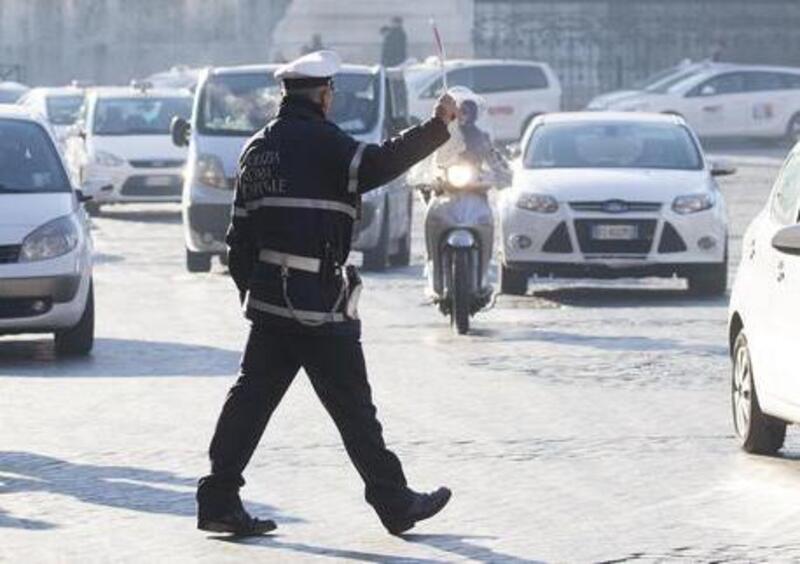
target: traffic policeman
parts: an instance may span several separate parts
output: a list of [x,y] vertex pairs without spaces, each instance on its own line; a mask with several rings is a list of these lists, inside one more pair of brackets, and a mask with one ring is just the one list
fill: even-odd
[[397,535],[439,512],[448,503],[451,493],[446,487],[425,495],[409,489],[399,459],[386,447],[371,395],[360,339],[360,325],[356,304],[361,285],[357,272],[346,264],[362,194],[389,182],[434,151],[449,138],[448,125],[458,113],[454,99],[446,95],[439,99],[432,118],[379,145],[359,143],[325,118],[332,108],[339,57],[332,51],[315,51],[279,68],[274,75],[283,83],[283,97],[277,117],[247,142],[240,157],[231,225],[228,235],[230,273],[238,288],[251,329],[237,380],[228,393],[210,447],[211,473],[200,480],[198,490],[198,529],[239,534],[259,534],[275,529],[275,522],[251,517],[243,507],[238,491],[245,484],[242,475],[271,417],[300,368],[305,369],[315,391],[338,428],[349,456],[365,484],[365,497],[389,532]]

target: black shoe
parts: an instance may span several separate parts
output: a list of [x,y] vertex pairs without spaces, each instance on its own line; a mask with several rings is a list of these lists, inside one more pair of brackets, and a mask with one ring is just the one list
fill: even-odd
[[414,494],[414,498],[405,513],[401,515],[396,515],[388,519],[381,519],[388,532],[393,535],[399,535],[411,529],[418,522],[432,517],[438,513],[446,506],[450,499],[452,494],[451,490],[445,487],[442,487],[429,494]]
[[225,514],[209,517],[201,513],[198,517],[197,528],[204,531],[219,533],[230,533],[236,536],[256,536],[265,534],[274,530],[277,528],[276,523],[271,519],[264,520],[252,517],[242,508],[238,508]]

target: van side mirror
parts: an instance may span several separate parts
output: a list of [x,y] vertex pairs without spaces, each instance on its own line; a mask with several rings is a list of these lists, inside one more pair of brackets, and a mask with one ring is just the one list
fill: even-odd
[[731,162],[723,160],[717,161],[712,161],[710,165],[710,174],[715,177],[720,176],[726,176],[735,174],[737,171],[737,169]]
[[185,147],[189,145],[189,139],[191,127],[187,120],[178,116],[176,116],[171,119],[170,128],[171,138],[174,145],[178,147]]
[[92,196],[85,193],[80,189],[76,189],[75,192],[76,197],[79,203],[85,203],[90,201],[94,198]]
[[772,240],[772,247],[782,253],[800,256],[800,224],[795,224],[781,229],[776,233]]

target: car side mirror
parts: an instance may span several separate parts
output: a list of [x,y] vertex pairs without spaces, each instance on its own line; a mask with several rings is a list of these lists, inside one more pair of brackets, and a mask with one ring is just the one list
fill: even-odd
[[75,191],[76,197],[79,203],[85,203],[90,201],[94,198],[90,195],[86,194],[80,189],[76,189]]
[[514,142],[507,145],[506,149],[510,160],[516,160],[521,156],[522,152],[521,146],[519,142]]
[[731,162],[723,160],[718,161],[712,161],[710,167],[710,172],[712,176],[726,176],[735,174],[737,171],[737,169]]
[[800,255],[800,224],[795,224],[781,229],[776,233],[772,240],[772,247],[782,253],[793,255]]
[[189,139],[191,127],[187,120],[178,116],[172,118],[170,125],[170,131],[173,144],[178,147],[185,147],[189,145]]

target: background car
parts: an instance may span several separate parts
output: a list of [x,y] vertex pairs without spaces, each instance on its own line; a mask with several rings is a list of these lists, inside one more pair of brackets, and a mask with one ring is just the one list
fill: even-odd
[[67,140],[66,150],[71,172],[85,193],[93,198],[88,207],[96,213],[101,205],[125,202],[179,202],[187,150],[172,144],[170,134],[171,119],[176,116],[188,118],[191,113],[192,98],[187,90],[151,89],[146,83],[129,87],[111,87],[94,89],[90,93],[78,122],[79,133]]
[[[547,63],[526,61],[504,60],[448,60],[445,65],[448,86],[464,86],[484,98],[495,130],[494,135],[498,141],[511,142],[518,140],[532,119],[540,114],[561,110],[561,87],[557,77]],[[424,120],[430,115],[435,101],[442,91],[442,71],[436,59],[405,67],[405,73],[409,94],[409,113],[417,119]]]
[[[278,65],[260,65],[209,69],[201,80],[196,96],[192,122],[178,121],[173,129],[173,143],[189,146],[189,159],[182,197],[187,269],[192,272],[209,271],[213,256],[225,257],[224,235],[229,224],[235,176],[240,152],[246,140],[276,114],[280,98],[279,87],[272,74]],[[336,77],[336,91],[331,119],[361,142],[376,143],[406,127],[408,123],[405,105],[405,87],[400,74],[387,72],[381,67],[345,65]],[[388,265],[408,265],[410,258],[412,195],[403,178],[363,195],[361,216],[354,230],[353,249],[363,252],[363,266],[370,270],[382,270]]]
[[29,87],[20,83],[12,81],[2,81],[0,84],[0,104],[12,104],[17,102],[29,89]]
[[64,143],[69,136],[74,133],[73,129],[80,115],[86,96],[86,89],[75,85],[61,87],[43,87],[30,89],[17,103],[24,106],[45,117],[53,128],[60,143]]
[[666,83],[635,96],[629,97],[608,105],[608,110],[639,111],[675,114],[682,116],[700,137],[721,137],[736,136],[777,138],[786,136],[796,141],[800,138],[800,68],[726,64],[716,63],[699,72],[692,73],[681,80]]
[[80,203],[82,197],[73,188],[54,140],[40,117],[21,107],[0,106],[0,335],[16,333],[54,333],[56,350],[60,354],[88,354],[92,348],[94,336],[94,306],[92,276],[92,245],[87,218]]
[[733,364],[731,392],[734,429],[743,449],[751,453],[773,454],[783,446],[787,422],[800,422],[800,381],[797,377],[795,348],[800,340],[800,330],[796,324],[800,312],[800,146],[796,146],[788,157],[776,180],[767,204],[751,223],[744,235],[742,256],[732,292],[730,306],[729,341]]
[[529,275],[590,278],[659,277],[686,276],[691,291],[704,294],[722,294],[727,286],[727,221],[724,200],[712,175],[732,170],[712,169],[703,156],[698,140],[681,118],[671,116],[597,112],[575,112],[537,117],[523,139],[521,161],[517,163],[512,188],[501,193],[500,226],[502,245],[501,288],[504,293],[525,294]]

